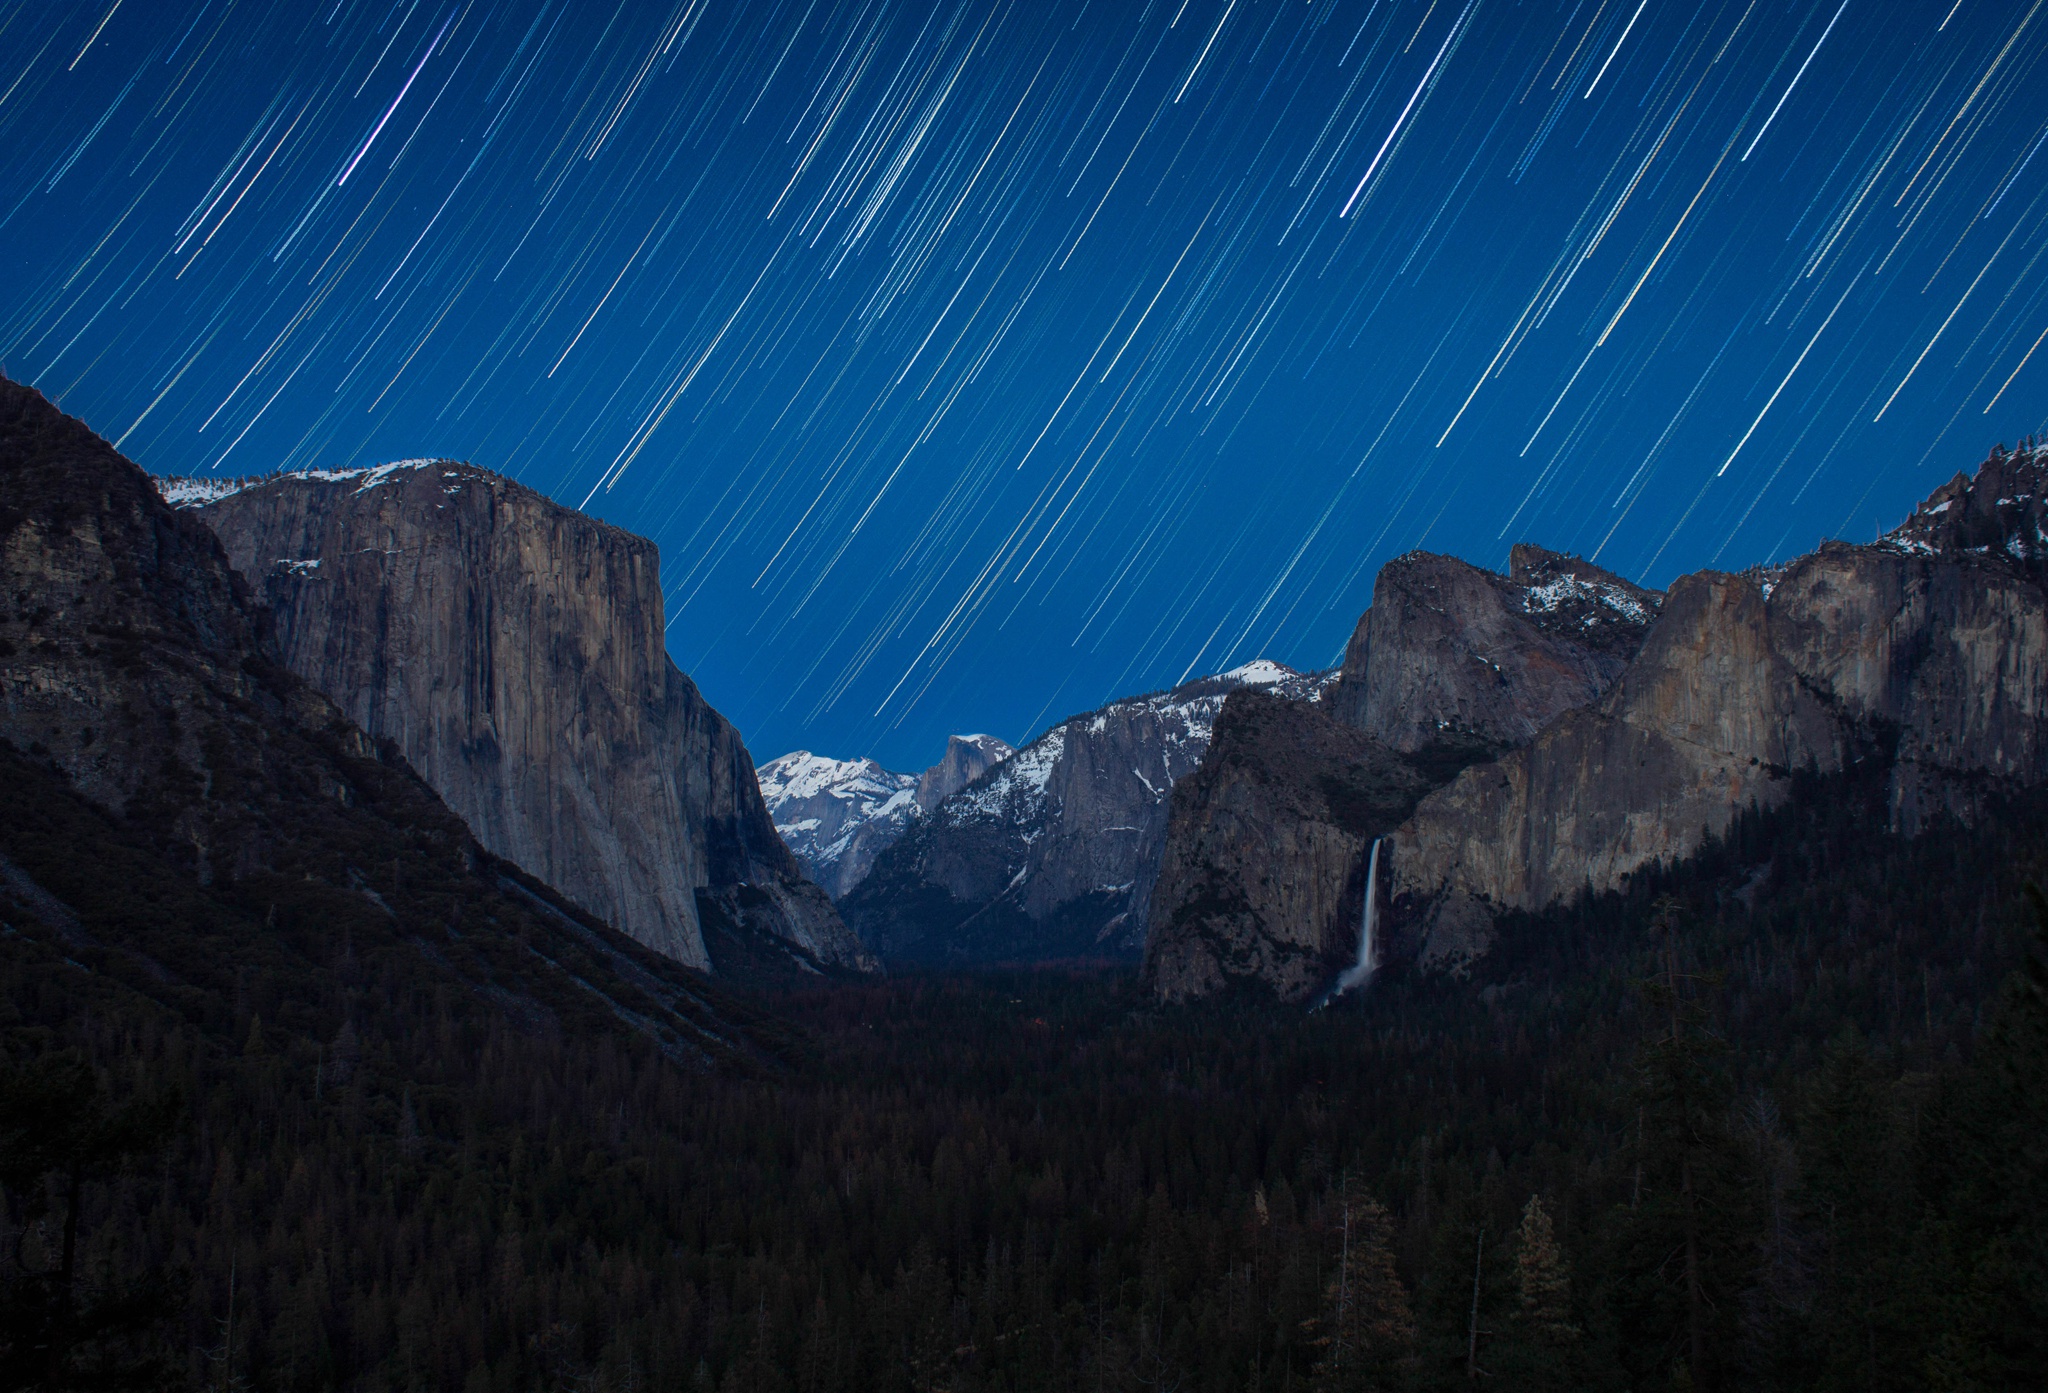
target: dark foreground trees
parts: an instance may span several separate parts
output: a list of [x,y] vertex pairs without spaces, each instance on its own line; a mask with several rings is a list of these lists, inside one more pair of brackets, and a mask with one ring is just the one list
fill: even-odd
[[95,1240],[106,1220],[103,1190],[131,1164],[160,1151],[181,1109],[174,1095],[111,1102],[96,1071],[74,1053],[52,1051],[20,1066],[0,1065],[0,1190],[10,1248],[0,1266],[0,1389],[147,1388],[175,1380],[162,1329],[177,1304],[169,1279],[160,1270],[126,1271]]
[[[1364,1000],[1319,1015],[1230,1007],[1159,1014],[1114,974],[1045,972],[827,987],[771,1005],[805,1024],[805,1052],[750,1076],[687,1071],[633,1040],[480,1009],[422,970],[428,947],[334,937],[324,982],[280,989],[264,954],[263,906],[214,924],[224,991],[200,991],[186,962],[125,981],[18,901],[1,898],[0,1055],[8,1068],[5,1147],[7,1336],[70,1322],[70,1372],[25,1374],[48,1385],[157,1358],[186,1386],[341,1389],[972,1390],[2019,1388],[2046,1386],[2048,978],[2020,882],[2043,874],[2041,817],[2026,810],[1907,842],[1875,836],[1844,794],[1742,824],[1705,858],[1622,895],[1510,924],[1471,980],[1383,979]],[[154,1273],[176,1273],[177,1310],[91,1346],[86,1327]],[[128,1125],[174,1094],[189,1102],[151,1151]],[[70,1316],[53,1317],[69,1213],[78,1213]],[[80,940],[113,941],[121,924],[81,915]],[[115,908],[154,914],[139,890]]]

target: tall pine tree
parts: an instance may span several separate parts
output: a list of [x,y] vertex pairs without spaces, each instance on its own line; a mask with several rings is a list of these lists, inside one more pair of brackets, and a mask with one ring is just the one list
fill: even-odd
[[1385,1208],[1369,1196],[1342,1201],[1337,1269],[1326,1290],[1330,1313],[1314,1384],[1319,1393],[1373,1393],[1400,1385],[1415,1348],[1416,1325],[1408,1293],[1398,1274],[1393,1251],[1394,1226]]
[[1503,1344],[1495,1357],[1499,1373],[1507,1385],[1537,1393],[1577,1387],[1577,1354],[1583,1334],[1574,1317],[1569,1262],[1555,1236],[1554,1225],[1539,1196],[1531,1194],[1514,1237],[1515,1304]]

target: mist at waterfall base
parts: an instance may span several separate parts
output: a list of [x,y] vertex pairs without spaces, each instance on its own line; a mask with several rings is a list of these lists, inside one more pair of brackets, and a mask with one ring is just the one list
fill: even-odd
[[1356,961],[1340,975],[1328,993],[1316,1003],[1315,1009],[1319,1009],[1369,981],[1379,965],[1375,933],[1378,901],[1377,871],[1382,839],[1376,838],[1371,845]]

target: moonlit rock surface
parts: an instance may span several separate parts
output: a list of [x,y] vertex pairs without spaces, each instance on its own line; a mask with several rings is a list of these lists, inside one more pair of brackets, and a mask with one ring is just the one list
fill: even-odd
[[1398,750],[1413,753],[1426,749],[1493,754],[1525,743],[1557,715],[1596,700],[1612,685],[1644,639],[1663,597],[1579,559],[1527,545],[1516,545],[1504,576],[1451,557],[1413,552],[1387,563],[1376,580],[1372,605],[1361,618],[1347,647],[1341,679],[1328,700],[1336,717]]
[[487,846],[651,947],[701,969],[714,966],[700,919],[700,896],[728,906],[719,917],[785,946],[799,963],[860,969],[873,964],[774,831],[739,736],[666,656],[658,555],[654,544],[580,514],[491,472],[447,461],[407,460],[361,469],[323,470],[251,480],[212,494],[185,481],[165,481],[163,492],[210,523],[260,598],[272,607],[285,660],[373,736],[389,738]]
[[1293,1003],[1313,1000],[1357,957],[1373,842],[1407,816],[1430,783],[1415,761],[1332,717],[1316,704],[1280,699],[1254,687],[1232,694],[1222,709],[1206,759],[1174,792],[1156,888],[1151,900],[1143,972],[1145,986],[1157,999],[1172,1003],[1248,987]]
[[1908,834],[1939,813],[1971,817],[1988,793],[2048,780],[2048,595],[2042,588],[2048,452],[1994,455],[1971,480],[1959,474],[1876,544],[1828,543],[1789,564],[1739,575],[1704,572],[1675,581],[1642,650],[1602,702],[1556,719],[1529,746],[1472,768],[1423,802],[1392,842],[1392,894],[1408,919],[1407,936],[1426,964],[1449,964],[1484,950],[1494,911],[1543,906],[1581,891],[1611,889],[1644,865],[1686,857],[1748,806],[1781,803],[1798,767],[1830,771],[1897,735],[1890,804],[1895,828]]

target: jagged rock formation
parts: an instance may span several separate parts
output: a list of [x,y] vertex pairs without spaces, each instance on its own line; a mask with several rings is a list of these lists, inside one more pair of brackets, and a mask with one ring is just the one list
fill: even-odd
[[671,958],[710,969],[722,948],[751,961],[780,952],[798,967],[870,968],[875,965],[773,831],[741,739],[666,656],[657,548],[488,471],[447,461],[411,460],[365,470],[315,471],[221,484],[167,480],[164,492],[212,527],[275,620],[284,660],[374,737],[389,739],[490,849],[558,888],[582,907]]
[[1332,715],[1396,750],[1464,762],[1525,744],[1551,719],[1600,697],[1622,672],[1645,636],[1663,598],[1580,559],[1521,543],[1512,549],[1506,577],[1449,556],[1413,552],[1386,563],[1376,580],[1373,600],[1348,643],[1341,678],[1327,699]]
[[[1518,546],[1506,578],[1445,558],[1414,554],[1387,565],[1348,651],[1343,678],[1325,701],[1331,714],[1411,759],[1437,787],[1382,846],[1391,953],[1445,969],[1486,950],[1496,914],[1614,887],[1646,864],[1687,857],[1746,807],[1782,802],[1797,771],[1831,772],[1864,757],[1890,760],[1893,826],[1910,833],[1938,814],[1972,815],[1991,791],[2048,780],[2048,451],[2028,447],[1945,484],[1901,527],[1871,546],[1832,543],[1789,564],[1735,576],[1710,572],[1680,578],[1663,597],[1570,557]],[[1315,944],[1336,958],[1322,923],[1363,874],[1363,849],[1345,864],[1314,805],[1314,762],[1269,750],[1247,741],[1236,771],[1200,775],[1176,801],[1164,864],[1184,868],[1154,899],[1147,959],[1154,988],[1168,998],[1210,992],[1241,974],[1296,997]],[[1247,836],[1241,829],[1263,815],[1307,820],[1302,838]],[[1207,909],[1212,884],[1289,888],[1237,896],[1229,913]]]
[[1320,991],[1357,952],[1371,843],[1405,819],[1430,783],[1416,762],[1308,704],[1245,689],[1229,695],[1216,722],[1213,740],[1198,770],[1177,785],[1171,798],[1171,826],[1158,873],[1144,963],[1144,980],[1159,998],[1173,1003],[1255,983],[1286,1001],[1303,1001]]
[[842,898],[867,875],[877,857],[898,839],[916,815],[927,812],[1015,751],[1003,741],[989,735],[950,736],[945,757],[919,775],[892,772],[870,759],[837,760],[800,750],[776,758],[758,768],[760,790],[776,830],[813,879],[836,900]]
[[1062,957],[1135,958],[1140,949],[1173,785],[1197,766],[1228,692],[1251,685],[1303,700],[1314,698],[1328,680],[1261,660],[1163,693],[1126,699],[1062,722],[915,821],[840,905],[849,921],[886,960],[908,963],[1041,960]]
[[[1388,563],[1376,579],[1373,603],[1354,629],[1339,678],[1322,700],[1325,714],[1266,709],[1175,798],[1163,848],[1160,887],[1149,908],[1145,981],[1162,999],[1181,1000],[1254,980],[1291,1001],[1312,994],[1355,954],[1370,839],[1391,831],[1422,794],[1471,764],[1524,744],[1556,716],[1598,699],[1628,667],[1664,598],[1582,560],[1528,545],[1516,545],[1505,576],[1452,557],[1413,551]],[[1332,796],[1361,807],[1358,796],[1333,792],[1331,780],[1372,783],[1371,818],[1336,816]]]
[[1427,964],[1447,964],[1483,949],[1495,910],[1538,907],[1586,888],[1606,890],[1646,863],[1686,856],[1752,802],[1768,808],[1785,798],[1795,769],[1831,771],[1860,756],[1891,759],[1893,826],[1910,833],[1935,814],[1971,815],[1988,791],[2048,779],[2048,595],[2041,586],[2048,451],[2032,450],[1989,460],[1973,481],[1959,476],[1929,498],[1903,526],[1871,546],[1832,543],[1785,566],[1745,575],[1703,573],[1677,581],[1640,655],[1600,705],[1564,716],[1525,748],[1466,772],[1424,802],[1393,842],[1392,889],[1413,946]]
[[453,1023],[485,1011],[520,1032],[626,1030],[680,1059],[704,1062],[749,1054],[748,1029],[724,1013],[701,979],[582,914],[548,888],[488,854],[416,774],[278,660],[268,621],[206,526],[166,505],[143,472],[32,389],[0,378],[0,788],[0,896],[11,902],[5,948],[13,965],[69,962],[49,990],[77,990],[95,1011],[111,991],[139,993],[204,1031],[232,1030],[253,991],[260,1010],[289,1014],[296,1028],[336,1030],[346,997],[420,991]]

